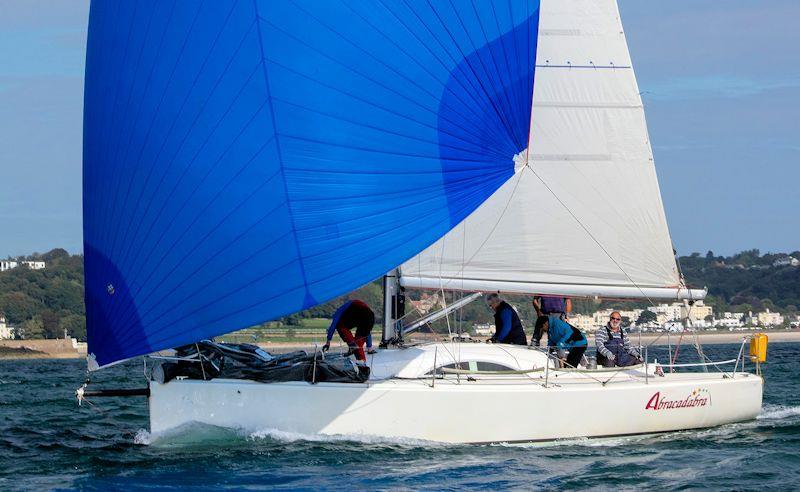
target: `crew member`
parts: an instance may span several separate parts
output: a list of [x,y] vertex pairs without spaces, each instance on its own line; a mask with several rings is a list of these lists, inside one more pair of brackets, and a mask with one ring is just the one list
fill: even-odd
[[568,298],[552,296],[542,296],[533,297],[538,303],[541,309],[542,315],[558,315],[561,319],[566,320],[571,312],[571,300]]
[[495,312],[494,316],[496,329],[495,333],[486,343],[501,343],[510,344],[527,345],[527,339],[519,317],[517,313],[510,305],[500,298],[498,294],[494,293],[488,295],[486,299],[487,303]]
[[[372,353],[371,333],[375,320],[374,313],[366,303],[360,300],[350,300],[345,303],[335,312],[330,326],[327,331],[327,341],[321,350],[328,351],[335,330],[355,355],[357,360],[366,364],[366,356],[364,350],[365,342]],[[355,328],[355,335],[350,331]]]
[[532,341],[532,345],[538,346],[542,336],[546,333],[548,337],[548,347],[554,347],[560,351],[568,350],[568,354],[566,358],[562,358],[561,361],[571,368],[577,368],[587,348],[588,344],[587,340],[582,332],[562,319],[559,314],[544,315],[536,299],[533,299],[533,306],[537,314],[537,318]]
[[606,367],[623,367],[635,365],[644,361],[638,351],[633,346],[621,325],[621,315],[617,310],[610,314],[610,319],[606,326],[597,329],[595,337],[597,352],[597,364]]

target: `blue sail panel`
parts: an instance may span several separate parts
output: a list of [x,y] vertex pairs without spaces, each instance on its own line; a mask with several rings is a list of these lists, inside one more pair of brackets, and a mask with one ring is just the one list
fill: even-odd
[[528,146],[539,9],[537,0],[425,2],[288,1],[170,2],[141,0],[94,2],[91,7],[86,70],[84,130],[84,244],[89,350],[100,366],[239,329],[313,306],[361,286],[423,250],[471,213],[514,173],[513,156]]

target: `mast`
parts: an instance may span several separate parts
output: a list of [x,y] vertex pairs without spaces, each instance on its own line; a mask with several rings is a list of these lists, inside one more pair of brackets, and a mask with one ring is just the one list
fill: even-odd
[[398,328],[399,320],[405,315],[405,298],[404,289],[400,284],[400,270],[397,267],[386,274],[383,278],[384,304],[384,312],[382,337],[380,345],[383,348],[390,344],[394,344],[402,341],[402,330]]

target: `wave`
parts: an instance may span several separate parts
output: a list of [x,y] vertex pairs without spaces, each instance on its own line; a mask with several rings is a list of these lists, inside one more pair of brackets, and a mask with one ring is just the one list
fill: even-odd
[[177,446],[197,446],[213,444],[235,443],[245,441],[254,442],[264,440],[271,440],[283,443],[305,442],[316,443],[351,443],[365,445],[387,445],[408,448],[443,446],[449,446],[449,444],[435,441],[398,437],[387,437],[365,434],[309,434],[279,430],[270,428],[253,431],[249,431],[242,429],[230,429],[202,423],[193,422],[159,433],[152,433],[140,428],[134,436],[134,443],[140,445]]
[[188,447],[215,444],[215,445],[246,440],[246,435],[242,432],[235,429],[230,429],[202,423],[191,422],[166,431],[155,433],[149,432],[144,429],[139,429],[134,436],[134,443],[140,445],[173,446]]
[[780,420],[796,416],[800,416],[800,406],[790,406],[769,404],[764,406],[761,413],[755,418],[758,420]]
[[660,434],[638,434],[637,435],[606,437],[582,437],[559,439],[551,441],[531,442],[503,442],[490,444],[487,446],[495,446],[517,448],[530,448],[537,449],[553,447],[570,447],[574,446],[579,447],[607,447],[626,446],[631,444],[649,440],[660,437]]
[[[189,423],[162,433],[153,434],[141,428],[134,436],[134,443],[138,445],[186,446],[232,442],[271,440],[286,443],[304,442],[315,443],[349,443],[365,445],[386,445],[407,448],[423,448],[454,446],[443,442],[401,437],[389,437],[366,434],[310,434],[286,431],[272,428],[249,431],[241,429],[229,429],[201,423]],[[755,428],[762,424],[773,424],[800,416],[800,406],[793,406],[766,404],[754,421],[739,422],[710,428],[674,431],[666,433],[662,433],[596,438],[573,438],[542,442],[514,443],[494,443],[487,446],[525,448],[572,447],[614,447],[665,439],[725,438],[749,429]]]
[[150,432],[144,429],[139,429],[136,433],[134,437],[134,443],[138,445],[147,445],[151,444],[152,440],[152,436]]
[[390,437],[365,434],[308,434],[284,431],[276,429],[262,429],[249,434],[247,438],[252,440],[265,439],[271,439],[283,442],[344,442],[374,445],[374,444],[393,445],[404,447],[416,447],[449,446],[450,444],[442,442],[419,439],[400,437]]

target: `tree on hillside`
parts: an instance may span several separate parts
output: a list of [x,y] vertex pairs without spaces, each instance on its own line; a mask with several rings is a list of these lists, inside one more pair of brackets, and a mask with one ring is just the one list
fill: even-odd
[[9,323],[14,324],[19,324],[28,319],[32,318],[35,314],[41,310],[41,304],[37,302],[25,293],[17,291],[12,291],[0,295],[0,311],[4,312]]
[[84,342],[86,338],[85,316],[78,314],[65,314],[60,319],[60,325],[62,329],[66,331],[68,335]]
[[60,327],[59,318],[54,311],[47,309],[41,312],[42,327],[43,337],[49,339],[61,338],[63,334]]
[[636,324],[638,325],[645,324],[657,321],[657,314],[649,310],[644,310],[637,319]]
[[38,339],[43,338],[44,334],[43,324],[41,319],[39,316],[26,320],[17,326],[16,337],[22,339]]

